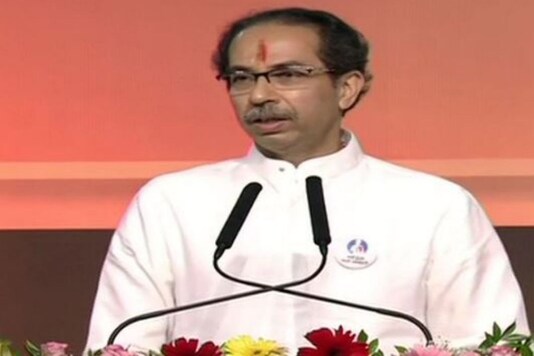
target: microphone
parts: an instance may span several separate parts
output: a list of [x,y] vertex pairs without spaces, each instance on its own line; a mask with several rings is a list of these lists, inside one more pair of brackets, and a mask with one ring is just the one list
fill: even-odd
[[245,186],[237,200],[216,241],[217,248],[215,252],[216,259],[219,259],[227,249],[231,248],[239,232],[262,188],[262,185],[256,182],[251,182]]
[[310,275],[302,279],[274,286],[262,285],[232,277],[224,273],[219,267],[218,262],[225,250],[231,247],[251,208],[254,201],[262,188],[259,183],[249,183],[243,190],[228,219],[222,229],[216,242],[217,248],[214,254],[213,261],[214,269],[223,277],[238,283],[261,288],[264,292],[271,291],[281,291],[286,288],[297,286],[308,282],[315,278],[325,267],[327,259],[328,245],[331,241],[322,186],[321,178],[317,176],[311,176],[306,179],[306,185],[308,196],[308,201],[312,226],[314,241],[319,247],[322,257],[319,267]]
[[273,286],[237,278],[228,274],[221,270],[218,264],[218,259],[215,255],[213,264],[216,271],[223,277],[237,283],[258,288],[260,292],[266,292],[273,291],[298,297],[350,307],[396,318],[409,322],[418,328],[424,336],[428,345],[433,344],[433,338],[428,328],[419,320],[411,315],[394,310],[364,305],[303,292],[287,289],[308,282],[317,276],[323,269],[325,265],[328,251],[327,247],[331,240],[321,178],[317,176],[311,176],[306,179],[306,188],[312,228],[314,239],[314,243],[318,245],[323,258],[321,264],[318,269],[307,278],[293,282]]
[[306,180],[306,188],[310,215],[314,240],[314,243],[319,246],[320,251],[322,255],[326,255],[328,251],[328,246],[331,241],[331,239],[328,221],[324,197],[321,178],[317,176],[309,176]]

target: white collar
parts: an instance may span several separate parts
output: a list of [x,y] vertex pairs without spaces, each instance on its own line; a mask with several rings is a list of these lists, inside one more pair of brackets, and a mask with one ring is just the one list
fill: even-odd
[[313,158],[303,162],[296,168],[292,163],[282,160],[269,158],[265,156],[253,145],[245,158],[246,162],[254,167],[254,170],[267,180],[271,180],[270,178],[283,172],[293,172],[303,177],[312,175],[316,175],[322,178],[332,178],[341,174],[357,166],[363,157],[363,151],[355,135],[351,132],[344,130],[348,135],[348,141],[345,147],[329,155]]

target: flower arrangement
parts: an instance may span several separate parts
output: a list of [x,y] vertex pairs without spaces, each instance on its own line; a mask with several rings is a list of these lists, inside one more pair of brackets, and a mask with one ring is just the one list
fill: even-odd
[[[210,341],[202,343],[196,339],[187,339],[182,337],[163,345],[159,351],[137,352],[131,351],[121,345],[110,345],[95,351],[89,351],[89,356],[238,356],[289,356],[287,348],[273,340],[255,339],[247,335],[232,338],[219,346]],[[515,332],[515,323],[503,330],[495,323],[491,333],[486,333],[484,341],[477,348],[451,348],[447,344],[426,346],[418,345],[409,348],[398,346],[396,348],[399,356],[533,356],[533,340],[532,336],[523,335]],[[340,326],[336,329],[321,328],[307,333],[305,337],[311,345],[300,347],[297,352],[297,356],[383,356],[383,352],[379,348],[379,343],[378,339],[369,340],[368,335],[362,330],[357,334]],[[28,341],[26,345],[26,352],[31,356],[73,356],[69,353],[67,344],[54,342],[45,343],[38,346]],[[0,356],[19,356],[22,354],[14,349],[11,343],[7,340],[0,339]]]

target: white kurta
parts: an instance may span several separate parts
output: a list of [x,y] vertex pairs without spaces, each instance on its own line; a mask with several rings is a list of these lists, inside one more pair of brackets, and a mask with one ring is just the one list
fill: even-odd
[[[311,293],[354,302],[398,310],[413,315],[427,324],[435,337],[461,344],[476,343],[495,320],[504,327],[516,319],[521,330],[526,332],[528,328],[520,290],[500,241],[482,209],[468,192],[456,185],[439,178],[392,165],[363,154],[356,139],[352,137],[347,147],[331,155],[306,161],[297,168],[287,162],[265,158],[254,148],[246,157],[161,176],[148,183],[136,196],[113,237],[103,268],[90,326],[88,346],[94,349],[103,346],[112,330],[123,320],[141,313],[195,302],[251,289],[223,279],[213,270],[212,261],[216,238],[243,187],[253,181],[261,183],[263,188],[232,248],[221,259],[222,269],[235,276],[274,285],[306,277],[320,264],[320,254],[313,242],[305,189],[305,178],[313,174],[322,177],[332,239],[328,261],[324,270],[316,279],[297,289]],[[118,336],[117,343],[157,349],[165,341],[182,336],[222,342],[231,337],[244,334],[277,340],[294,350],[308,344],[302,335],[316,328],[344,326],[356,332],[363,328],[372,337],[379,337],[384,350],[392,352],[392,345],[410,345],[424,340],[419,330],[407,322],[367,312],[272,292],[131,325]],[[362,265],[346,263],[359,246]]]

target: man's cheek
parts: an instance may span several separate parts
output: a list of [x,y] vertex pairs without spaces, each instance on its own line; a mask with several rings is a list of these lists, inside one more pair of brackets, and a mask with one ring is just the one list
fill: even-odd
[[232,98],[231,102],[234,112],[240,119],[245,115],[246,111],[246,104],[241,100],[234,98]]

